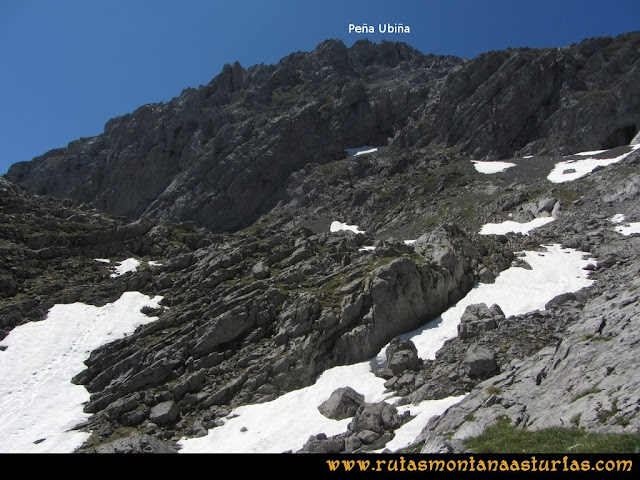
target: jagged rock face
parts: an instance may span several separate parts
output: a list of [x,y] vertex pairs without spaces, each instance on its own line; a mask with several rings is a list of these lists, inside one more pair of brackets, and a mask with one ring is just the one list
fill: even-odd
[[640,81],[640,35],[630,34],[618,37],[595,39],[562,49],[516,49],[487,53],[469,61],[452,57],[424,55],[403,44],[360,42],[348,49],[339,41],[326,41],[309,53],[294,53],[272,66],[257,65],[245,70],[238,64],[224,66],[222,73],[205,86],[187,89],[168,103],[146,105],[130,114],[107,121],[103,135],[78,140],[33,160],[11,166],[7,177],[36,193],[77,199],[112,214],[177,221],[190,221],[218,232],[243,228],[280,201],[287,200],[286,179],[310,163],[324,164],[343,157],[345,148],[363,145],[390,145],[396,149],[428,145],[456,146],[463,152],[481,157],[548,152],[562,153],[628,144],[640,127],[640,95],[635,87]]
[[364,40],[348,49],[339,41],[326,41],[313,52],[292,54],[273,66],[257,65],[246,70],[238,64],[225,66],[221,74],[206,86],[187,90],[167,104],[147,104],[133,113],[109,121],[102,136],[74,141],[65,149],[55,150],[31,162],[16,164],[7,175],[13,180],[29,187],[33,192],[71,198],[91,203],[101,210],[130,217],[190,220],[217,231],[231,230],[246,226],[283,197],[284,180],[293,172],[310,163],[325,163],[344,156],[344,148],[368,144],[383,145],[426,97],[431,85],[461,61],[452,57],[425,56],[403,44],[373,44]]
[[549,152],[563,155],[583,150],[606,149],[628,144],[640,128],[640,96],[637,87],[640,81],[640,37],[637,33],[617,37],[592,39],[563,49],[513,49],[490,52],[479,56],[448,76],[439,99],[425,105],[421,119],[410,126],[400,137],[402,145],[434,142],[448,146],[455,145],[476,157],[508,158],[515,153],[523,154]]

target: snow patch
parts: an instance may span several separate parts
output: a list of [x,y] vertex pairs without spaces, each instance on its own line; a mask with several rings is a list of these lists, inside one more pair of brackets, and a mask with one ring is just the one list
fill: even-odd
[[374,246],[365,246],[361,248],[359,248],[359,251],[373,251],[377,248]]
[[404,240],[404,243],[408,245],[410,245],[414,244],[417,240],[418,239],[414,239],[410,240]]
[[591,156],[606,152],[608,150],[597,150],[596,151],[592,151],[580,152],[573,155],[584,156]]
[[110,260],[109,259],[98,258],[94,259],[94,260],[101,263],[110,263]]
[[622,223],[626,220],[626,218],[624,214],[616,214],[609,219],[610,222],[613,223],[617,224]]
[[132,333],[138,326],[154,321],[158,317],[149,317],[139,312],[144,306],[157,307],[162,297],[150,298],[138,292],[126,292],[115,302],[99,307],[78,303],[53,306],[44,321],[29,323],[16,327],[0,343],[6,349],[0,353],[0,453],[71,453],[90,437],[89,433],[71,430],[78,424],[87,420],[91,415],[83,412],[84,404],[90,400],[90,395],[84,386],[72,384],[71,379],[86,368],[84,364],[92,351],[103,345]]
[[527,235],[532,230],[554,221],[554,217],[540,217],[525,223],[521,223],[509,220],[501,223],[490,223],[483,225],[479,233],[482,235],[501,234],[512,233],[521,233]]
[[486,161],[488,162],[480,161],[472,161],[476,170],[480,173],[487,174],[493,174],[502,172],[512,167],[516,166],[516,164],[507,162],[495,161]]
[[638,233],[640,233],[640,222],[636,222],[632,223],[626,222],[626,217],[622,214],[617,214],[609,219],[610,222],[618,225],[614,230],[626,236]]
[[123,275],[126,273],[134,271],[137,269],[141,262],[134,258],[129,258],[121,262],[118,262],[118,266],[115,268],[115,272],[110,275],[113,278]]
[[614,229],[618,232],[626,236],[628,236],[634,234],[640,234],[640,222],[636,222],[634,223],[629,223],[628,225],[624,226],[619,226]]
[[345,152],[350,156],[356,156],[363,155],[371,153],[378,151],[378,147],[366,146],[361,146],[363,147],[358,147],[346,149]]
[[348,225],[344,223],[342,223],[338,221],[333,221],[330,227],[330,232],[335,232],[343,230],[346,230],[351,231],[357,234],[358,233],[366,233],[363,231],[359,230],[359,226],[355,225]]
[[[603,159],[589,158],[578,160],[570,160],[557,163],[552,171],[546,178],[553,183],[563,183],[568,181],[572,181],[587,175],[597,168],[606,166],[620,162],[634,151],[640,147],[640,145],[634,145],[629,152],[620,155],[616,157]],[[587,156],[607,152],[605,151],[582,152],[574,155],[582,155]]]

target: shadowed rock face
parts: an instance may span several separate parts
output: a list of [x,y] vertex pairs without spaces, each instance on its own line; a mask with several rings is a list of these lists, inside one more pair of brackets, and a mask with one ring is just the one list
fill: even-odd
[[516,153],[568,153],[629,143],[640,126],[640,96],[636,87],[640,81],[640,35],[630,34],[618,37],[593,39],[562,49],[515,49],[484,54],[470,61],[452,57],[424,55],[401,43],[359,41],[348,49],[340,41],[326,41],[310,53],[293,53],[274,66],[256,65],[246,70],[237,63],[227,66],[208,85],[184,90],[181,95],[166,103],[144,105],[131,114],[107,121],[103,135],[78,140],[30,161],[12,165],[6,177],[34,192],[79,200],[109,213],[130,217],[194,222],[215,231],[232,231],[246,226],[288,196],[283,186],[291,174],[311,163],[324,164],[343,157],[345,148],[363,145],[387,145],[397,149],[427,145],[453,146],[478,157],[505,157]]
[[272,66],[259,65],[246,69],[237,64],[227,66],[209,85],[184,90],[180,96],[165,104],[148,104],[130,114],[110,120],[100,136],[74,141],[66,148],[55,150],[33,160],[14,165],[8,174],[9,178],[37,193],[77,199],[116,215],[173,220],[192,220],[215,231],[233,230],[246,226],[284,197],[283,185],[290,174],[310,163],[326,163],[344,156],[344,148],[367,144],[382,145],[405,123],[413,110],[425,100],[431,87],[462,61],[453,57],[425,56],[403,44],[359,42],[349,50],[339,41],[325,41],[312,53],[294,53]]

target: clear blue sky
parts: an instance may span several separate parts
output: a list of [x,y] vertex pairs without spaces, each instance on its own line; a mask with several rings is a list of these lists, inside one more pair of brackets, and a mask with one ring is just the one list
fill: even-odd
[[640,0],[527,0],[355,0],[295,1],[193,0],[0,0],[0,89],[3,98],[0,107],[0,174],[5,173],[10,164],[32,158],[77,138],[101,133],[107,119],[130,112],[146,103],[170,100],[184,89],[208,83],[226,63],[238,61],[245,67],[261,62],[274,63],[293,51],[309,51],[326,38],[340,38],[349,46],[365,35],[348,34],[348,24],[402,23],[411,27],[409,35],[369,35],[372,40],[403,40],[424,53],[449,54],[471,58],[485,51],[513,47],[565,46],[589,37],[640,30]]

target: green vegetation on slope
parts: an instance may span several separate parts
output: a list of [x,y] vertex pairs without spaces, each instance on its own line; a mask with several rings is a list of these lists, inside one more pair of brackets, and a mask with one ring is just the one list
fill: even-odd
[[636,453],[640,451],[640,433],[630,434],[605,434],[591,433],[578,428],[552,428],[535,431],[520,430],[511,424],[510,420],[503,418],[496,424],[487,428],[480,436],[467,439],[464,443],[466,447],[477,453],[630,453]]

